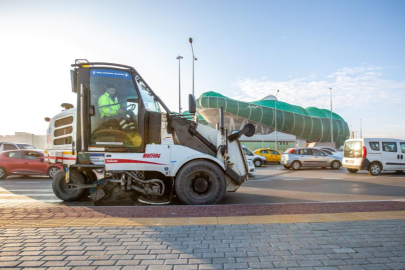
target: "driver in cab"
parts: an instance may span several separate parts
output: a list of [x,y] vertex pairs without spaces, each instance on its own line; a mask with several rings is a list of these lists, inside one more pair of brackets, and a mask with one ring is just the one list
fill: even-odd
[[100,113],[101,120],[107,121],[111,119],[115,119],[119,121],[119,123],[124,131],[125,129],[134,130],[136,125],[132,122],[129,122],[129,124],[125,118],[125,111],[121,107],[118,101],[116,94],[116,90],[113,85],[108,85],[105,93],[99,97],[98,101],[98,105]]

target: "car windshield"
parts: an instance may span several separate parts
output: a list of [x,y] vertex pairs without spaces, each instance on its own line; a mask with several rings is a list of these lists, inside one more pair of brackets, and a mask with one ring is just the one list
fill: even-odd
[[138,77],[137,76],[136,81],[139,90],[144,104],[146,109],[150,111],[161,112],[160,107],[158,103],[149,91],[144,82]]
[[17,144],[20,150],[21,149],[36,149],[34,146],[26,144]]

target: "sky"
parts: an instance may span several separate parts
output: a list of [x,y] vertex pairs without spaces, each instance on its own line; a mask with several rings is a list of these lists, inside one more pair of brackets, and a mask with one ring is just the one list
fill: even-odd
[[12,1],[0,0],[0,76],[1,80],[0,135],[11,135],[15,132],[26,132],[39,135],[44,134],[48,124],[43,120],[60,112],[62,103],[75,103],[77,95],[71,92],[70,69],[75,60],[84,58],[94,62],[109,62],[130,65],[136,69],[173,112],[178,110],[179,62],[176,57],[181,54],[181,82],[183,111],[187,109],[187,96],[192,90],[192,53],[188,39],[192,36],[195,56],[195,97],[207,91],[214,91],[238,100],[253,101],[278,93],[278,100],[304,107],[313,106],[330,110],[330,88],[332,88],[333,111],[344,118],[355,135],[359,136],[361,121],[363,136],[405,138],[405,1],[382,0],[332,1],[257,1],[207,1],[187,0],[155,1]]

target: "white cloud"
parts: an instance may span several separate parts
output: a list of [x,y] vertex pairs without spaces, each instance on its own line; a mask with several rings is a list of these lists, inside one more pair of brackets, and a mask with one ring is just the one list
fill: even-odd
[[247,78],[237,80],[233,85],[241,89],[233,95],[243,101],[252,101],[260,99],[268,95],[274,95],[279,88],[280,91],[278,95],[279,100],[304,107],[314,106],[322,108],[329,107],[329,88],[332,88],[333,101],[334,105],[340,108],[351,108],[361,106],[366,106],[383,101],[385,104],[390,103],[394,103],[398,104],[405,101],[405,81],[395,81],[382,78],[384,67],[370,67],[363,66],[352,68],[344,67],[318,81],[309,79],[315,76],[319,77],[317,71],[306,78],[293,78],[287,81],[274,81],[262,79],[258,80]]

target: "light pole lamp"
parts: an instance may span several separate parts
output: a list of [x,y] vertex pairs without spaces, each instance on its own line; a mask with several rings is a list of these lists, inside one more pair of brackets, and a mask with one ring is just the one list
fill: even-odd
[[330,92],[330,99],[331,115],[331,142],[334,142],[333,137],[333,119],[332,104],[332,88],[329,88]]
[[194,56],[193,47],[193,43],[192,45],[193,40],[190,36],[189,41],[191,45],[193,60],[193,64],[192,69],[193,67],[192,76],[192,93],[194,97],[194,62],[198,59]]
[[179,115],[181,115],[181,108],[182,110],[181,105],[181,84],[180,82],[181,82],[180,78],[181,80],[180,73],[181,75],[180,70],[180,60],[184,58],[183,57],[179,55],[176,59],[179,60],[179,111]]
[[275,103],[275,150],[278,150],[277,139],[277,95],[279,92],[279,90],[277,90],[276,94],[275,98],[276,96]]

